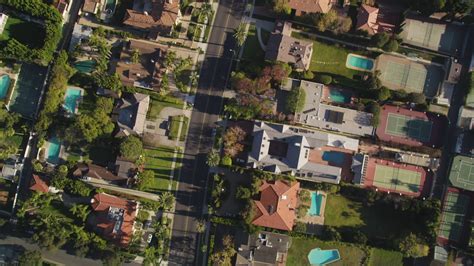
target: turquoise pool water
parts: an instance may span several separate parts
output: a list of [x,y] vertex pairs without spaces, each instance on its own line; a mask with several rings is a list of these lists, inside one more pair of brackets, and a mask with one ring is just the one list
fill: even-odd
[[309,254],[308,253],[308,258],[311,265],[326,265],[330,263],[334,262],[340,259],[340,257],[339,253],[337,249],[331,250],[321,250],[320,248],[316,248],[316,249],[311,250]]
[[332,102],[341,103],[350,103],[351,101],[351,96],[349,93],[345,93],[339,90],[337,90],[331,89],[330,91],[329,89],[330,99]]
[[63,106],[69,114],[70,113],[74,113],[76,112],[76,108],[78,104],[78,102],[81,97],[82,91],[79,89],[69,87],[71,88],[67,88],[66,92],[65,99]]
[[374,65],[374,60],[362,57],[356,56],[358,55],[349,54],[348,57],[348,64],[353,67],[355,68],[364,69],[368,71],[370,71],[373,69]]
[[309,211],[310,216],[320,216],[321,207],[322,203],[323,195],[316,192],[311,192],[311,203]]
[[116,0],[108,0],[106,1],[106,5],[105,9],[106,11],[109,10],[111,12],[113,12],[115,8],[116,2]]
[[49,143],[47,150],[47,161],[51,163],[57,163],[59,159],[59,156],[61,144],[58,138],[54,137],[48,141]]
[[322,157],[323,160],[334,164],[340,166],[344,163],[345,158],[345,154],[340,152],[334,151],[324,151]]
[[0,99],[4,99],[5,98],[10,85],[11,80],[9,76],[8,75],[4,75],[0,77]]
[[96,62],[93,60],[86,60],[84,61],[79,61],[75,63],[74,62],[74,67],[80,72],[84,73],[88,73],[92,72],[95,68],[96,66]]

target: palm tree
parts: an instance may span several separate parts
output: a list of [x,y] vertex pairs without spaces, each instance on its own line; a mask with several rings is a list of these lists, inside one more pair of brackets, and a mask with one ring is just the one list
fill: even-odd
[[88,205],[80,204],[74,204],[70,209],[71,213],[77,217],[77,218],[83,222],[87,219],[87,217],[90,212],[89,207]]
[[144,260],[143,261],[143,265],[148,266],[148,265],[152,266],[157,265],[157,261],[159,256],[158,251],[155,247],[147,247],[145,250]]
[[204,220],[198,220],[195,226],[196,226],[196,231],[199,233],[201,233],[205,232],[206,228],[206,225]]
[[197,86],[199,76],[198,75],[196,71],[193,71],[190,76],[191,86],[193,87]]
[[233,35],[237,42],[237,44],[240,48],[243,45],[246,39],[246,27],[244,23],[241,23],[235,30],[234,35]]
[[173,207],[175,202],[175,198],[173,194],[169,192],[165,192],[161,195],[160,200],[160,202],[163,209],[168,210],[169,210]]
[[210,15],[211,16],[213,12],[212,7],[209,3],[204,3],[199,10],[199,16],[207,18],[207,23],[210,19]]
[[206,160],[207,165],[211,167],[215,167],[219,165],[220,159],[219,153],[213,149],[208,155],[207,158],[207,162]]

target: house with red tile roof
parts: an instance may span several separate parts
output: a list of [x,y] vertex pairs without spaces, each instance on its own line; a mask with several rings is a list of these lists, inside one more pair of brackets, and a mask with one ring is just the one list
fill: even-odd
[[116,243],[121,246],[127,246],[131,241],[134,231],[134,224],[139,208],[139,203],[134,201],[129,200],[103,193],[100,193],[95,195],[91,201],[91,204],[94,211],[88,218],[88,224],[94,227],[95,231],[100,234],[105,238],[115,242]]
[[282,230],[291,231],[295,223],[296,215],[296,210],[298,202],[298,191],[300,187],[300,182],[295,182],[291,183],[286,181],[276,180],[278,181],[265,181],[260,187],[260,199],[254,201],[255,209],[254,211],[255,215],[252,224],[259,226]]
[[29,188],[30,190],[42,193],[48,193],[49,191],[49,185],[39,176],[34,174],[32,175],[31,184]]
[[362,4],[358,12],[357,19],[357,24],[356,29],[360,30],[364,30],[368,32],[368,33],[372,35],[377,33],[378,31],[379,26],[377,22],[378,15],[379,13],[379,9],[365,4]]
[[167,35],[171,34],[173,28],[178,22],[180,16],[179,1],[177,0],[135,0],[133,4],[133,9],[127,9],[126,12],[123,23],[128,26],[144,31],[148,33],[148,38],[156,40],[159,35]]

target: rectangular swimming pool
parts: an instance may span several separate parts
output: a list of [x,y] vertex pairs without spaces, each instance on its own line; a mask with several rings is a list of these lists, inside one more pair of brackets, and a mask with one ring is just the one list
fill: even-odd
[[76,109],[78,105],[78,103],[81,97],[82,93],[81,89],[70,87],[66,90],[65,100],[63,106],[65,110],[69,113],[76,113]]
[[339,103],[343,103],[347,104],[351,102],[351,95],[342,91],[334,89],[330,89],[329,91],[330,101],[332,102]]
[[49,144],[47,148],[47,161],[54,164],[58,163],[61,144],[58,138],[54,137],[48,141]]
[[6,96],[8,89],[9,89],[11,80],[9,76],[7,75],[2,75],[0,78],[0,99],[4,99]]
[[374,60],[363,56],[361,56],[354,54],[348,54],[346,63],[346,67],[358,70],[365,71],[372,71],[374,67]]
[[321,206],[323,198],[323,195],[316,192],[311,192],[311,203],[309,211],[310,216],[320,216],[321,214]]
[[345,154],[341,152],[335,151],[324,151],[322,155],[322,159],[328,162],[333,164],[331,165],[341,166],[343,165],[345,158]]

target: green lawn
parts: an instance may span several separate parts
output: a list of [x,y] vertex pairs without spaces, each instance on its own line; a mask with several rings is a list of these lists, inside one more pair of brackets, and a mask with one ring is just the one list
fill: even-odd
[[244,49],[242,55],[242,59],[243,59],[255,62],[259,64],[263,63],[265,57],[265,53],[262,49],[259,43],[255,24],[251,24],[249,27],[247,34],[246,40],[244,44]]
[[162,109],[166,107],[173,107],[181,109],[183,108],[183,101],[180,99],[175,98],[170,96],[165,96],[161,99],[158,99],[154,97],[151,97],[150,107],[146,117],[149,119],[157,119]]
[[45,31],[43,27],[36,23],[32,22],[28,22],[23,20],[16,17],[10,16],[8,19],[3,32],[0,36],[0,41],[5,41],[11,38],[15,39],[31,48],[38,48],[42,47],[45,36]]
[[383,250],[385,249],[372,248],[371,253],[371,254],[368,265],[371,266],[377,266],[381,265],[392,266],[399,266],[403,265],[403,257],[402,253],[395,251]]
[[382,209],[375,207],[366,207],[360,202],[349,199],[341,195],[330,194],[328,197],[325,214],[325,225],[331,226],[345,230],[360,230],[365,233],[368,237],[391,238],[396,237],[406,230],[410,231],[414,230],[417,225],[411,224],[411,221],[407,221],[401,216],[392,210]]
[[[189,118],[185,116],[181,115],[179,116],[174,116],[171,118],[171,122],[169,135],[170,139],[175,140],[179,138],[180,141],[184,141],[187,134],[187,132],[189,124]],[[182,125],[180,134],[178,135],[180,123]]]
[[331,266],[347,265],[348,266],[359,266],[363,260],[366,256],[365,252],[361,249],[357,247],[353,246],[347,245],[341,242],[324,242],[320,240],[315,239],[311,239],[293,238],[288,254],[287,265],[292,266],[292,265],[297,266],[310,265],[307,257],[310,251],[315,248],[328,249],[338,249],[342,260],[340,260],[331,264]]
[[[176,190],[177,186],[177,178],[178,174],[175,170],[173,182],[170,181],[171,170],[174,153],[174,148],[165,146],[161,146],[159,147],[145,150],[146,161],[145,165],[145,169],[149,170],[153,170],[155,173],[155,179],[153,183],[146,191],[151,192],[159,192],[168,190],[168,186],[171,182],[171,190]],[[176,161],[175,169],[179,169],[181,165],[180,158],[182,158],[182,153],[178,152],[177,154],[178,158]]]
[[[366,55],[368,52],[360,51],[356,51],[341,47],[338,47],[337,44],[330,44],[314,40],[309,40],[313,42],[313,50],[310,67],[310,70],[316,72],[316,75],[323,73],[333,75],[334,83],[344,85],[346,86],[359,88],[363,86],[361,81],[353,79],[354,75],[363,74],[364,72],[359,71],[347,68],[346,65],[347,54],[352,53]],[[304,39],[308,40],[305,35],[294,31],[291,35],[296,38]]]

